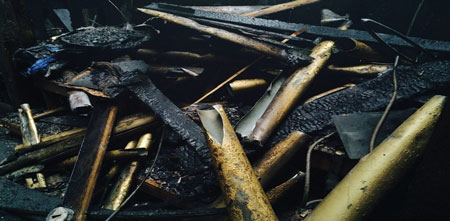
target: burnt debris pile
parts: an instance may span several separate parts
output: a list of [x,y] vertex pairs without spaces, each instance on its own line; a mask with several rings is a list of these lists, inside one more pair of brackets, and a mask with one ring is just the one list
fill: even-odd
[[[356,9],[347,9],[323,0],[297,0],[277,5],[235,6],[186,6],[162,3],[136,5],[123,3],[120,14],[127,22],[122,26],[100,25],[94,10],[86,9],[82,26],[75,9],[52,9],[53,18],[45,21],[48,38],[38,38],[44,34],[33,26],[34,37],[39,43],[25,43],[24,39],[12,40],[12,29],[0,36],[0,71],[5,86],[0,99],[0,212],[10,218],[59,220],[152,219],[197,220],[223,219],[240,220],[376,220],[422,219],[443,220],[449,218],[442,206],[448,206],[449,165],[446,158],[450,141],[446,135],[450,125],[447,97],[450,84],[450,40],[411,34],[416,24],[423,28],[424,11],[434,6],[422,1],[415,1],[410,21],[401,25],[410,29],[406,32],[386,23],[381,14],[353,15]],[[8,3],[3,16],[27,29],[23,21],[7,14],[19,10]],[[309,12],[308,19],[292,18],[292,14]],[[106,15],[97,10],[101,19]],[[28,45],[20,48],[13,44]]]

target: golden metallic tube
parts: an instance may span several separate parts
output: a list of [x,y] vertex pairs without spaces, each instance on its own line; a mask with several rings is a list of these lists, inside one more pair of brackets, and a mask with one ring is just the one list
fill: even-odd
[[21,122],[20,127],[21,128],[23,144],[29,146],[38,144],[40,142],[40,138],[37,129],[35,122],[33,118],[31,110],[29,104],[25,103],[19,106],[21,107],[18,110],[18,114]]
[[356,220],[363,220],[364,215],[369,213],[379,199],[383,197],[388,191],[400,178],[407,170],[421,155],[425,149],[443,109],[447,97],[437,95],[432,98],[411,116],[401,125],[371,153],[362,158],[359,162],[347,175],[326,197],[305,220],[310,221],[327,221],[331,218],[334,220],[343,220],[347,221]]
[[254,167],[254,171],[256,175],[259,179],[261,186],[265,188],[270,180],[275,174],[279,172],[282,167],[292,158],[299,149],[307,144],[309,140],[309,136],[302,132],[298,131],[294,131],[287,137],[282,141],[277,144],[266,153],[262,158]]
[[228,207],[229,218],[232,220],[278,220],[259,182],[232,127],[221,105],[214,105],[213,109],[197,111],[202,123],[206,131],[210,149],[211,156],[213,160],[218,177],[219,183],[226,200]]
[[315,77],[331,56],[331,51],[335,43],[331,41],[323,41],[313,49],[310,56],[314,58],[313,62],[307,66],[297,70],[285,81],[273,100],[261,118],[257,122],[252,134],[249,138],[250,141],[256,142],[261,145],[265,142],[279,124],[294,106],[298,100],[304,93]]
[[335,88],[324,92],[316,95],[306,100],[304,103],[305,104],[313,101],[326,96],[340,91],[342,90],[356,86],[356,84],[348,83],[350,84],[346,84],[340,87]]
[[[128,151],[121,150],[117,150],[107,151],[105,154],[105,159],[108,160],[117,160],[135,158],[145,156],[147,155],[147,152],[145,148],[135,148],[133,149],[124,149]],[[75,163],[77,159],[77,155],[67,159],[61,162],[56,165],[58,167],[72,167]]]
[[383,56],[371,47],[368,45],[362,42],[358,41],[354,39],[346,38],[341,38],[337,40],[335,46],[339,51],[342,55],[343,54],[359,59],[369,61],[382,61],[386,59],[385,56]]
[[[295,153],[309,141],[309,136],[303,132],[295,131],[282,141],[277,144],[266,153],[262,158],[253,168],[254,172],[264,190],[266,187],[267,189],[267,184],[273,177],[295,154]],[[218,208],[225,207],[225,203],[223,195],[222,195],[212,203],[209,207]]]
[[[124,168],[121,173],[118,180],[109,195],[104,206],[105,209],[117,210],[125,199],[128,193],[139,164],[138,161],[133,161]],[[140,137],[139,141],[135,147],[128,145],[124,149],[143,148],[148,149],[151,143],[152,134],[148,133]]]
[[266,15],[275,13],[286,10],[295,8],[301,6],[306,5],[317,2],[320,0],[296,0],[289,2],[275,5],[259,10],[246,13],[242,14],[242,16],[254,17],[258,17]]
[[245,94],[246,93],[254,91],[263,87],[267,85],[267,84],[266,80],[257,78],[258,79],[246,79],[236,80],[228,84],[228,90],[231,95]]
[[329,65],[327,68],[332,71],[341,72],[356,75],[363,77],[375,77],[380,73],[388,70],[392,68],[392,65],[382,64],[368,64],[366,65],[362,65],[347,67],[338,67],[333,65]]
[[301,172],[298,173],[286,181],[279,185],[273,188],[266,193],[271,203],[272,204],[273,204],[277,203],[282,196],[296,184],[301,180],[303,180],[305,176],[305,173]]

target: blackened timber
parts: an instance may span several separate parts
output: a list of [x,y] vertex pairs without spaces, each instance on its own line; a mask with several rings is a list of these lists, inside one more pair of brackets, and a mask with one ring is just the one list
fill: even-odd
[[68,207],[75,212],[75,220],[86,220],[86,213],[90,202],[97,178],[99,174],[102,163],[113,127],[117,110],[117,106],[115,106],[109,102],[98,102],[95,107],[85,136],[79,152],[77,161],[71,175],[68,188],[63,201],[63,206]]
[[[266,30],[294,32],[306,26],[307,28],[305,33],[316,37],[318,36],[328,38],[340,38],[344,37],[366,42],[377,42],[368,32],[364,31],[350,29],[346,30],[340,30],[336,28],[298,23],[291,23],[275,20],[263,19],[230,14],[204,11],[176,5],[161,3],[154,3],[147,6],[145,8],[173,13],[178,15],[190,17],[207,19],[249,26]],[[442,52],[450,52],[450,42],[441,41],[412,37],[409,38],[427,50]],[[396,36],[387,34],[376,33],[387,43],[394,46],[411,47],[407,42]]]
[[[311,135],[329,128],[332,124],[332,116],[357,112],[369,112],[383,109],[388,103],[391,97],[393,88],[392,81],[392,71],[387,71],[377,78],[369,80],[356,86],[329,95],[297,107],[281,125],[279,129],[269,143],[273,145],[281,140],[294,130],[298,130]],[[400,103],[408,99],[429,93],[437,93],[441,90],[445,90],[450,84],[450,61],[438,61],[410,66],[399,66],[397,71],[398,87],[398,93],[396,103]]]
[[308,39],[297,37],[292,36],[275,32],[262,30],[240,25],[233,24],[211,20],[204,19],[198,18],[193,19],[199,22],[223,28],[237,30],[241,31],[250,32],[261,35],[268,35],[274,37],[276,37],[282,39],[288,39],[294,41],[300,41],[307,42],[313,45],[313,41]]
[[141,76],[141,80],[140,83],[133,85],[129,85],[128,88],[136,97],[153,110],[156,115],[161,118],[163,122],[169,126],[178,134],[201,155],[204,161],[209,154],[206,140],[202,130],[193,120],[186,115],[159,90],[148,77]]
[[10,211],[16,212],[20,214],[38,214],[43,215],[47,213],[52,209],[62,202],[60,199],[56,197],[49,196],[38,191],[28,189],[28,188],[22,185],[15,183],[4,178],[0,178],[0,191],[2,194],[0,202],[0,209]]
[[168,21],[197,31],[203,33],[237,44],[256,51],[273,57],[283,61],[292,66],[306,64],[310,62],[311,58],[302,51],[298,50],[287,50],[275,45],[256,40],[248,37],[224,30],[200,24],[195,21],[194,20],[179,16],[164,12],[148,9],[142,8],[138,8],[138,10],[146,14],[160,18]]

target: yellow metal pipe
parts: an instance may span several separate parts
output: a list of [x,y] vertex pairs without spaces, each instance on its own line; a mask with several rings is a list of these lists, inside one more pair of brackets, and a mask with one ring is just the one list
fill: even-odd
[[29,104],[25,103],[19,106],[21,107],[18,110],[18,114],[21,122],[20,125],[22,136],[23,144],[27,146],[35,145],[39,143],[40,141],[40,137],[34,120],[32,114]]
[[363,77],[375,77],[380,73],[388,70],[392,68],[392,65],[384,64],[365,64],[367,65],[362,65],[346,67],[340,67],[332,65],[328,65],[327,69],[333,71],[356,75]]
[[283,166],[292,158],[299,149],[307,144],[309,140],[309,136],[302,132],[298,131],[294,131],[287,137],[282,141],[277,144],[272,148],[263,156],[259,162],[254,165],[254,171],[263,187],[267,187],[267,185],[273,176],[278,173]]
[[[129,164],[122,170],[118,180],[115,185],[112,189],[108,197],[104,206],[105,209],[117,210],[125,199],[129,191],[139,164],[138,161],[134,161]],[[148,149],[151,143],[152,134],[148,133],[140,137],[139,141],[138,141],[136,146],[128,146],[124,149],[144,148]]]
[[270,104],[261,118],[257,122],[252,134],[250,135],[249,140],[257,143],[261,145],[266,141],[278,125],[295,105],[298,100],[305,92],[315,77],[326,63],[331,55],[331,51],[334,45],[334,41],[323,41],[316,46],[309,55],[314,59],[310,65],[297,70],[285,81],[273,100]]
[[388,193],[388,192],[408,169],[421,155],[425,149],[443,109],[447,97],[437,95],[432,98],[411,116],[401,125],[371,153],[362,158],[359,162],[347,175],[326,197],[313,211],[306,219],[306,221],[326,221],[331,220],[341,221],[363,220],[364,216],[369,213],[381,197]]
[[264,191],[259,182],[232,127],[222,106],[214,104],[213,109],[198,111],[202,123],[206,131],[212,159],[215,167],[222,192],[224,193],[230,220],[278,220]]

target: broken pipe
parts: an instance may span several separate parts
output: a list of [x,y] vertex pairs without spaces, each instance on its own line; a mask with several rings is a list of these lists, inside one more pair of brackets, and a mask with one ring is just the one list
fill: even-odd
[[230,220],[278,220],[263,189],[256,176],[230,123],[221,105],[214,105],[212,109],[206,110],[202,110],[198,112],[202,123],[207,133],[208,143],[209,141],[210,151],[222,191],[225,195]]

